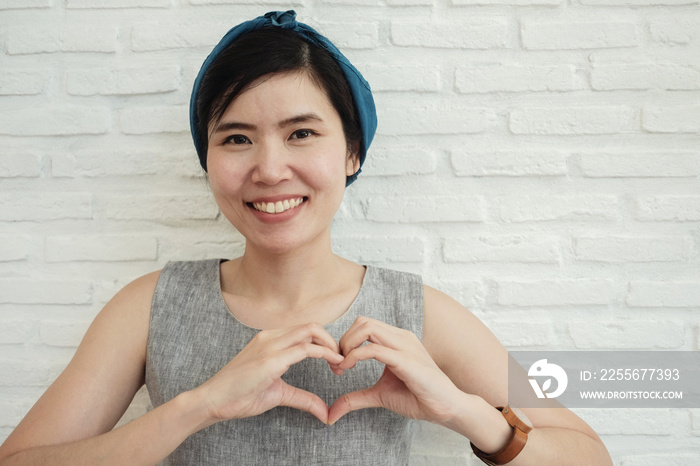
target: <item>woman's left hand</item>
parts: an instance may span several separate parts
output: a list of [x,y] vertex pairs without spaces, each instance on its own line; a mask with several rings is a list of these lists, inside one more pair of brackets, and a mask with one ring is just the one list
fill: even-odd
[[415,335],[408,330],[400,329],[370,318],[359,317],[338,342],[345,360],[337,367],[342,370],[352,369],[358,361],[373,359],[385,364],[384,372],[375,385],[370,388],[346,394],[339,398],[331,407],[329,413],[329,424],[333,424],[347,413],[355,410],[373,407],[382,407],[409,418],[425,420],[442,424],[449,422],[454,415],[452,411],[458,397],[464,395],[438,366]]

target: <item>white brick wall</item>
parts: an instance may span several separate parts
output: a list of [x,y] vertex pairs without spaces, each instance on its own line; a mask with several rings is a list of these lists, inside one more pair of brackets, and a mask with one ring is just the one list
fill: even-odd
[[[334,225],[336,251],[356,261],[422,273],[427,283],[446,291],[481,316],[510,349],[569,349],[700,350],[700,42],[700,1],[687,0],[298,0],[284,4],[265,0],[0,0],[0,442],[67,363],[94,315],[119,288],[137,276],[162,267],[167,260],[235,256],[243,249],[241,237],[220,217],[200,172],[188,133],[187,107],[193,78],[206,54],[231,25],[273,9],[297,8],[301,17],[336,41],[372,83],[379,110],[379,130],[362,176],[349,190]],[[700,410],[606,410],[580,409],[580,414],[603,436],[617,466],[696,463],[700,453]],[[431,425],[421,423],[411,464],[476,464],[464,439]],[[127,421],[148,408],[142,392],[124,417]]]

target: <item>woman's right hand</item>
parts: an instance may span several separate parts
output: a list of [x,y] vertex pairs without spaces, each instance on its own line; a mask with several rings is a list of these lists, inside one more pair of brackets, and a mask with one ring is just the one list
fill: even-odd
[[326,330],[318,324],[305,324],[297,327],[260,331],[243,350],[213,377],[196,389],[205,405],[212,423],[224,420],[249,417],[261,414],[277,406],[286,406],[309,412],[324,423],[328,423],[328,406],[320,397],[312,393],[292,386],[283,381],[281,377],[291,366],[307,358],[325,359],[333,372],[340,373],[337,367],[343,360],[338,344]]

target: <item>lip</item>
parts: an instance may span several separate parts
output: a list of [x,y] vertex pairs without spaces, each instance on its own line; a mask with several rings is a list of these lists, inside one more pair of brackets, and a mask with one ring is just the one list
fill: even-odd
[[279,201],[289,200],[301,198],[305,200],[308,198],[300,194],[281,194],[283,195],[261,197],[246,201],[247,204],[259,203],[264,202],[268,203],[271,202],[273,203]]
[[[287,221],[299,214],[306,203],[309,197],[298,195],[282,195],[272,197],[258,198],[252,201],[245,202],[248,208],[256,218],[264,223],[273,224]],[[269,203],[293,199],[302,199],[302,202],[298,205],[283,212],[277,213],[270,213],[257,210],[253,205],[253,203]]]

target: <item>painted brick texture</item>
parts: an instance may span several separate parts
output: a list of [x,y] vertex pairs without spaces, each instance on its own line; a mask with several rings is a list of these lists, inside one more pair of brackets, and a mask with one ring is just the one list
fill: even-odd
[[[379,112],[379,129],[360,179],[349,188],[333,226],[333,250],[353,261],[421,273],[426,283],[449,293],[483,319],[510,350],[700,350],[700,5],[694,0],[299,0],[283,4],[264,0],[0,0],[0,443],[66,365],[95,314],[124,284],[173,260],[237,256],[244,248],[243,238],[221,217],[199,168],[189,135],[187,113],[192,81],[207,52],[232,25],[272,9],[292,9],[338,44],[372,84]],[[696,463],[700,453],[700,410],[577,410],[601,434],[617,466]],[[419,423],[411,465],[477,465],[466,440],[436,426]],[[128,422],[149,408],[147,394],[142,389],[120,423]]]

